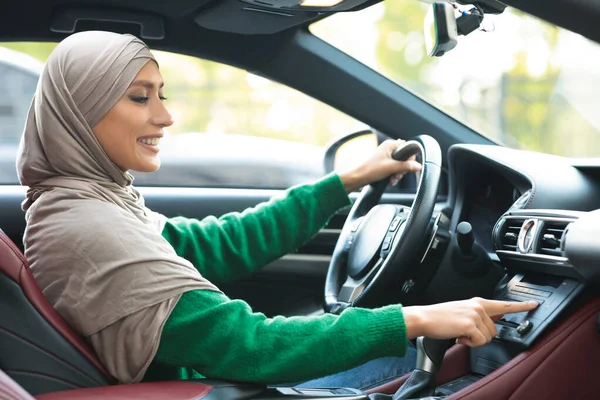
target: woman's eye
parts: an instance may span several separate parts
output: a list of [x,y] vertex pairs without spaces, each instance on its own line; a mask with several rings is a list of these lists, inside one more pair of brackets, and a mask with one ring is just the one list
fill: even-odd
[[133,96],[129,98],[131,99],[131,100],[137,103],[143,104],[147,103],[149,99],[148,97],[138,96]]
[[162,95],[160,95],[159,98],[161,101],[164,101],[168,99]]

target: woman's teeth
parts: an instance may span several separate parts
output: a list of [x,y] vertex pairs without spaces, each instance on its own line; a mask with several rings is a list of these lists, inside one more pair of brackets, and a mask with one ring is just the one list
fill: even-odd
[[155,138],[149,139],[139,138],[138,141],[144,144],[151,145],[155,146],[159,144],[160,138]]

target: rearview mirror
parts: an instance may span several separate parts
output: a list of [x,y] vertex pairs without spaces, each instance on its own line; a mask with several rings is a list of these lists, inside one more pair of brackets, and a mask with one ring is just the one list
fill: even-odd
[[454,13],[454,9],[449,3],[433,3],[430,8],[426,16],[424,23],[425,42],[427,54],[431,57],[437,56],[438,57],[453,49],[457,43],[458,32],[456,18]]

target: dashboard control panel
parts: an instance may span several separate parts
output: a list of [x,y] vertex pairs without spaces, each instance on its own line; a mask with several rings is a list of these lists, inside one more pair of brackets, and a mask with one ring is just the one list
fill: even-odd
[[583,289],[584,285],[572,278],[532,273],[519,273],[514,276],[503,290],[495,298],[499,300],[518,301],[528,301],[533,300],[538,302],[539,306],[534,311],[512,314],[506,314],[499,320],[495,322],[498,332],[496,339],[507,342],[511,342],[524,348],[528,347],[560,313]]

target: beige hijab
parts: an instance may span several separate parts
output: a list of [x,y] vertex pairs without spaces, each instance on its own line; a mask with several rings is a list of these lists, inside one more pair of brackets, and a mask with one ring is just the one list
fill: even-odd
[[21,184],[29,187],[23,207],[26,211],[25,254],[30,263],[32,272],[44,295],[69,324],[89,340],[109,372],[122,383],[139,382],[156,353],[163,325],[183,292],[198,289],[219,290],[201,276],[191,263],[178,256],[161,234],[166,218],[145,207],[143,197],[131,185],[133,178],[128,172],[123,172],[103,151],[91,129],[119,100],[142,67],[154,58],[145,44],[134,36],[94,31],[74,34],[60,43],[49,57],[39,82],[28,116],[17,159],[17,169]]

